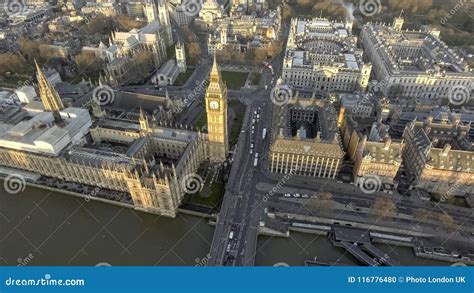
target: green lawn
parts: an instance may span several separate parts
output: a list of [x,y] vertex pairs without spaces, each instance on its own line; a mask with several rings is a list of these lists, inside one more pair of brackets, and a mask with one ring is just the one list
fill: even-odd
[[[219,206],[225,193],[225,184],[224,184],[221,171],[217,171],[219,172],[215,181],[214,181],[211,186],[210,182],[213,174],[208,174],[203,188],[199,193],[195,194],[189,194],[185,196],[185,201],[191,204],[196,204],[205,206],[211,208],[215,208]],[[198,171],[199,175],[202,173]]]
[[261,78],[261,74],[259,73],[254,73],[254,74],[251,80],[252,85],[257,86],[259,85]]
[[180,73],[176,79],[173,85],[176,86],[180,86],[184,85],[189,78],[193,72],[194,71],[194,67],[192,68],[191,69],[188,65],[187,70],[187,71],[183,73]]
[[215,181],[212,185],[205,188],[198,194],[189,196],[189,202],[191,203],[203,205],[212,208],[218,207],[221,202],[225,192],[225,187],[223,181]]
[[176,44],[174,44],[169,47],[168,47],[166,51],[167,51],[167,58],[170,59],[174,59],[176,54],[175,45]]
[[[205,111],[201,114],[201,115],[197,122],[196,121],[195,127],[199,129],[202,132],[207,132],[207,115]],[[206,126],[206,131],[204,131],[204,129]]]
[[11,76],[6,78],[2,81],[0,81],[0,84],[4,85],[6,87],[11,87],[16,88],[27,80],[27,78],[23,77],[15,76]]
[[233,109],[236,116],[234,119],[230,133],[229,140],[229,146],[231,147],[237,142],[240,132],[246,108],[245,104],[241,103],[240,101],[234,100],[229,102],[229,106]]
[[232,90],[237,90],[244,86],[247,79],[248,73],[244,72],[234,72],[222,71],[222,77],[228,88]]

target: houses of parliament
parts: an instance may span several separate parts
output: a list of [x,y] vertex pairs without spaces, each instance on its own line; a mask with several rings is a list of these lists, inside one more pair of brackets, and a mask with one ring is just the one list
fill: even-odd
[[64,106],[59,95],[48,80],[40,67],[36,64],[40,102],[34,101],[42,106],[42,111],[31,111],[24,104],[18,111],[19,120],[0,124],[2,131],[0,135],[0,167],[23,172],[29,172],[64,182],[71,182],[129,194],[135,209],[166,216],[174,217],[185,193],[184,181],[187,176],[196,172],[202,162],[208,160],[217,164],[224,162],[228,153],[227,122],[227,89],[222,81],[220,69],[214,59],[206,101],[206,108],[208,120],[208,134],[189,130],[155,126],[150,124],[148,115],[140,108],[139,122],[111,117],[107,115],[90,115],[87,109]]

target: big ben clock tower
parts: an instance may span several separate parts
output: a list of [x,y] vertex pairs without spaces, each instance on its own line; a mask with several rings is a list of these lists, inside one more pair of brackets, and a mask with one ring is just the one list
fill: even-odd
[[222,80],[220,71],[217,64],[215,54],[214,57],[214,61],[210,76],[210,80],[205,99],[206,103],[207,122],[209,142],[209,152],[210,160],[214,162],[224,162],[228,153],[229,148],[228,143],[227,116],[227,88]]

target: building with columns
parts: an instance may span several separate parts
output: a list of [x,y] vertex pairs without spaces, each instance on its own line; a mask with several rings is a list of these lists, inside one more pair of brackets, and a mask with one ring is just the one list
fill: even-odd
[[344,92],[365,91],[371,74],[372,65],[363,62],[363,51],[357,47],[357,37],[352,35],[352,22],[348,21],[344,23],[332,22],[325,18],[315,18],[311,20],[293,18],[291,22],[282,72],[282,79],[288,85],[299,89],[316,91],[321,93],[334,92]]
[[213,54],[217,51],[221,51],[229,48],[229,45],[233,45],[234,49],[240,52],[243,52],[267,47],[280,39],[281,31],[282,17],[281,8],[279,7],[275,10],[270,10],[260,16],[252,15],[235,15],[215,20],[215,25],[208,36],[208,53]]
[[466,91],[466,101],[474,87],[474,73],[465,61],[439,38],[440,31],[425,26],[419,30],[403,30],[404,19],[399,17],[394,20],[392,25],[387,25],[383,23],[368,23],[364,25],[361,32],[360,41],[365,54],[372,64],[375,79],[379,81],[379,90],[389,97],[401,97],[406,98],[429,99],[432,104],[443,99],[448,100],[454,91]]
[[209,152],[211,161],[220,162],[224,162],[226,159],[229,151],[228,132],[227,113],[228,109],[227,96],[227,88],[222,79],[220,68],[218,67],[215,54],[214,56],[214,60],[210,75],[209,85],[207,89],[205,97],[207,117],[207,122],[209,142]]
[[224,17],[224,8],[219,4],[217,0],[206,0],[202,3],[202,7],[199,11],[199,16],[195,21],[197,25],[204,29],[208,29],[214,27],[217,20]]
[[326,100],[316,99],[314,94],[309,98],[300,97],[298,92],[288,103],[280,106],[274,105],[273,110],[271,143],[268,167],[271,172],[282,174],[290,173],[307,176],[326,178],[335,178],[341,167],[344,156],[344,154],[337,126],[337,118],[334,108],[330,102]]

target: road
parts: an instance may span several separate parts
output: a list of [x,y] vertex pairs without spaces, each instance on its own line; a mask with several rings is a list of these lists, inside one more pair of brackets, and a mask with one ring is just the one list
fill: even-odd
[[[209,266],[249,266],[254,265],[259,221],[263,219],[265,208],[276,208],[283,212],[297,213],[303,215],[312,213],[303,202],[288,202],[281,193],[277,193],[268,202],[263,200],[264,196],[281,181],[281,176],[276,176],[268,172],[265,166],[269,150],[269,138],[271,134],[271,108],[270,93],[275,81],[281,74],[283,53],[271,62],[274,70],[274,77],[269,70],[264,70],[262,74],[263,84],[268,85],[267,90],[260,89],[251,94],[231,95],[240,99],[248,105],[242,128],[245,131],[240,134],[232,167],[212,243],[210,253]],[[313,194],[318,191],[330,191],[333,195],[333,200],[338,203],[338,208],[333,211],[339,213],[340,217],[350,219],[354,222],[364,222],[378,196],[392,197],[400,214],[411,215],[420,208],[431,209],[435,212],[447,211],[456,221],[470,227],[474,226],[472,210],[452,208],[445,205],[434,205],[415,199],[403,197],[397,195],[389,196],[385,194],[365,194],[356,186],[349,184],[339,183],[335,180],[316,178],[303,178],[299,176],[294,176],[283,186],[293,193],[301,193],[302,188]],[[401,217],[392,218],[391,226],[405,228],[416,225],[416,221]],[[436,225],[428,223],[421,228],[428,230],[435,235],[443,235]],[[458,232],[446,236],[466,240],[467,235]],[[268,130],[267,139],[263,142],[261,137],[263,128]],[[255,152],[259,153],[258,165],[254,167]],[[255,110],[259,112],[260,119],[256,118]],[[266,184],[266,188],[261,188],[261,184]],[[355,210],[340,208],[345,206]],[[250,150],[253,144],[252,153]]]
[[[262,197],[264,193],[257,190],[257,183],[263,179],[263,171],[262,161],[268,152],[269,132],[266,140],[262,140],[263,129],[271,130],[271,107],[270,94],[281,68],[283,54],[271,61],[274,71],[274,76],[269,69],[264,69],[262,73],[262,83],[268,86],[266,90],[262,88],[250,94],[243,94],[240,99],[247,104],[247,108],[237,146],[235,155],[218,220],[210,251],[210,259],[208,265],[213,266],[239,266],[254,265],[257,240],[258,225],[260,218],[264,211]],[[255,168],[254,163],[256,153],[259,154],[258,163]]]

